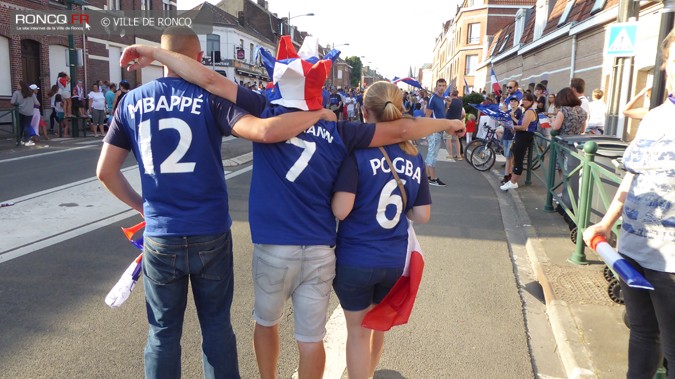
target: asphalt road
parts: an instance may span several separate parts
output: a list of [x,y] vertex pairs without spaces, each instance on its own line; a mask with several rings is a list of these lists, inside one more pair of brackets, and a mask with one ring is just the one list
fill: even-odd
[[[50,142],[50,147],[0,151],[0,203],[15,202],[13,206],[0,208],[0,378],[135,378],[143,376],[142,352],[147,332],[142,284],[138,285],[130,299],[120,308],[113,311],[102,302],[105,296],[137,253],[120,233],[120,227],[134,224],[141,220],[110,195],[95,179],[95,167],[101,144],[92,138]],[[535,330],[528,325],[545,325],[545,315],[525,310],[522,287],[516,276],[519,270],[512,260],[496,195],[484,176],[463,162],[439,162],[439,174],[449,187],[432,187],[432,218],[429,224],[415,226],[426,260],[424,278],[410,323],[388,332],[385,352],[375,378],[527,378],[552,375],[546,367],[557,367],[557,356],[532,347],[533,338],[545,345],[554,343],[547,333]],[[223,144],[223,160],[238,158],[227,168],[235,254],[235,299],[232,310],[233,327],[237,336],[240,368],[243,379],[258,377],[252,346],[251,242],[247,217],[248,190],[250,181],[249,142],[226,139]],[[344,378],[344,344],[346,333],[337,300],[333,295],[329,311],[328,364],[332,369],[325,378]],[[184,378],[201,378],[200,334],[194,307],[189,302],[184,328],[182,365]],[[293,338],[292,311],[289,307],[282,325],[282,351],[278,377],[290,379],[297,365],[297,350]],[[130,156],[125,171],[131,181],[139,182],[134,160]]]

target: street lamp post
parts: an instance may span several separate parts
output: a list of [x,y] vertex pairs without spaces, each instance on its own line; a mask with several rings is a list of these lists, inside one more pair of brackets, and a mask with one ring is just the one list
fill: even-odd
[[[314,13],[309,13],[295,16],[291,17],[290,12],[289,12],[287,20],[288,26],[289,32],[288,30],[290,37],[291,35],[291,40],[293,40],[293,36],[292,34],[293,30],[290,21],[291,19],[306,16],[314,16]],[[279,34],[283,35],[283,22],[279,25],[281,25],[281,33]]]

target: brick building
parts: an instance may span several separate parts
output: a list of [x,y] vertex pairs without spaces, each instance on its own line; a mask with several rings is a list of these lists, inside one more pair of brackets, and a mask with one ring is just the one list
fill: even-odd
[[[462,94],[469,90],[479,90],[485,87],[484,75],[479,69],[479,63],[483,61],[490,43],[495,35],[508,24],[513,22],[515,16],[534,5],[535,0],[463,0],[453,18],[446,22],[443,27],[443,31],[436,41],[432,68],[433,84],[439,78],[445,78],[449,87],[456,88]],[[470,88],[466,88],[465,81]]]
[[[12,0],[11,3],[5,2],[0,3],[0,77],[9,78],[0,82],[0,108],[10,108],[9,100],[13,91],[18,88],[20,80],[38,85],[41,89],[39,98],[44,109],[48,109],[49,101],[46,94],[56,81],[59,71],[70,73],[70,66],[74,64],[77,79],[84,80],[87,91],[95,80],[109,80],[116,83],[123,79],[129,81],[132,87],[162,75],[161,66],[153,65],[138,72],[128,73],[119,66],[119,58],[124,47],[134,43],[159,44],[159,36],[145,36],[141,38],[131,33],[123,35],[114,35],[104,38],[74,34],[74,42],[77,58],[77,62],[70,62],[67,36],[57,35],[22,35],[12,34],[10,30],[10,21],[14,12],[27,10],[64,11],[68,8],[67,0]],[[85,7],[72,3],[72,10],[86,13],[86,9],[97,10],[160,10],[176,9],[175,0],[88,0]]]
[[[518,81],[522,88],[526,89],[542,81],[547,81],[549,92],[554,93],[569,85],[571,77],[582,77],[586,83],[586,93],[589,97],[595,87],[605,91],[605,102],[617,95],[618,104],[625,104],[629,97],[651,84],[654,73],[655,59],[658,46],[658,30],[660,23],[660,12],[663,6],[661,2],[644,2],[640,7],[638,21],[637,50],[632,69],[620,77],[616,77],[613,69],[614,59],[605,55],[604,48],[607,36],[606,28],[616,22],[618,13],[618,0],[538,0],[535,8],[522,20],[515,19],[496,34],[490,46],[488,54],[480,65],[487,71],[483,77],[488,84],[491,66],[502,84],[511,79]],[[610,128],[609,132],[626,140],[632,139],[638,127],[638,120],[625,120],[618,110],[610,108],[610,116],[617,127]]]

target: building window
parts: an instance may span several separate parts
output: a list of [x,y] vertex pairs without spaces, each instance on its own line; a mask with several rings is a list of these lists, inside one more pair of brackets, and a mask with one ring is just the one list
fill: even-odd
[[10,43],[9,39],[3,36],[0,36],[0,77],[7,79],[0,81],[0,95],[5,96],[12,96],[11,80],[7,80],[11,78],[10,61]]
[[510,36],[510,34],[507,34],[502,43],[498,51],[498,53],[501,53],[503,51],[507,44],[509,40]]
[[606,0],[595,0],[594,4],[591,10],[591,14],[593,14],[598,12],[604,9],[606,2]]
[[171,5],[169,0],[162,0],[162,8],[164,11],[171,10]]
[[556,26],[560,26],[565,24],[573,8],[574,4],[576,0],[568,0],[565,8]]
[[120,0],[107,0],[108,10],[121,10],[120,4]]
[[142,0],[141,5],[141,10],[149,11],[152,10],[152,0]]
[[539,2],[535,11],[534,41],[535,40],[541,37],[548,21],[547,17],[540,16],[544,14],[545,4],[544,2]]
[[516,14],[515,18],[514,33],[514,38],[513,42],[514,46],[518,44],[521,38],[524,31],[526,11],[523,9],[519,9]]
[[478,62],[478,55],[467,55],[466,57],[465,66],[465,70],[464,74],[467,75],[474,75]]
[[214,61],[211,62],[215,63],[220,57],[220,36],[215,34],[207,34],[207,38],[206,55]]
[[470,23],[468,26],[467,44],[476,44],[480,43],[480,23]]
[[252,43],[250,43],[249,52],[249,58],[251,61],[251,63],[254,63],[253,60],[255,56],[254,53],[254,44]]

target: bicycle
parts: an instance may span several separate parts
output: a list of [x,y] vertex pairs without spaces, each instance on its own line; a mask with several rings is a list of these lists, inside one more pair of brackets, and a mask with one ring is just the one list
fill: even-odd
[[468,156],[467,162],[469,162],[477,171],[487,171],[491,169],[496,160],[496,156],[498,152],[503,154],[503,147],[500,141],[495,137],[497,128],[485,124],[487,131],[486,138],[481,140],[472,141],[466,148],[466,156]]

